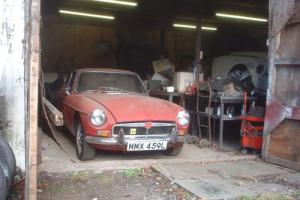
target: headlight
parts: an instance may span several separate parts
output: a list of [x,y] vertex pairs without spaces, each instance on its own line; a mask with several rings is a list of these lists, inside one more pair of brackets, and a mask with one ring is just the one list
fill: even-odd
[[190,117],[188,112],[184,111],[180,111],[177,115],[177,118],[180,125],[184,126],[189,124]]
[[99,109],[95,109],[91,114],[90,119],[91,123],[96,126],[100,126],[104,124],[106,121],[106,116],[104,112],[105,111],[103,111]]

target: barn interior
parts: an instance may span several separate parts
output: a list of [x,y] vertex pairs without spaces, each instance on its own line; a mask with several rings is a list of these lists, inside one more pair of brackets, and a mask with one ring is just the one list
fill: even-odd
[[[152,61],[168,57],[175,65],[175,71],[186,71],[189,65],[195,58],[195,52],[197,33],[196,29],[189,29],[172,26],[175,24],[202,25],[200,26],[217,28],[217,30],[201,29],[201,48],[204,53],[203,63],[205,74],[209,77],[213,58],[234,52],[243,51],[254,51],[267,52],[266,42],[268,31],[267,23],[229,19],[216,16],[216,13],[221,12],[267,18],[268,14],[268,1],[247,1],[232,0],[224,2],[216,1],[173,1],[169,0],[157,1],[138,1],[137,6],[131,6],[95,1],[72,0],[54,1],[44,0],[42,4],[42,67],[45,72],[69,72],[79,67],[87,67],[92,66],[125,68],[138,73],[144,78],[147,73],[153,73]],[[60,10],[66,10],[85,13],[100,14],[113,17],[112,19],[95,18],[61,13]]]
[[1,1],[0,34],[0,50],[3,61],[0,65],[0,111],[0,199],[94,199],[276,199],[299,199],[300,155],[299,138],[300,122],[300,80],[300,50],[299,45],[300,0],[225,0],[185,0],[32,0],[27,0]]
[[[144,0],[122,4],[103,1],[66,0],[61,1],[45,0],[42,4],[41,47],[41,66],[44,73],[60,73],[67,74],[77,69],[90,67],[124,69],[136,72],[144,80],[149,80],[156,73],[152,62],[166,59],[173,66],[174,72],[193,72],[193,68],[198,55],[202,52],[201,63],[202,81],[212,79],[212,66],[215,58],[233,53],[267,53],[268,23],[264,20],[258,21],[221,17],[217,15],[222,13],[240,16],[251,16],[260,19],[267,19],[268,13],[268,0],[247,1],[233,0],[220,2],[216,0],[210,1],[191,0],[182,2],[178,0],[148,1]],[[224,133],[224,141],[230,149],[240,150],[240,120],[228,120],[222,129],[226,130],[230,127],[235,127]],[[199,119],[203,125],[199,128],[196,115],[192,115],[190,133],[194,136],[208,138],[208,120],[204,118]],[[219,137],[220,127],[217,118],[211,117],[210,133],[216,141]],[[188,97],[186,107],[194,112],[196,108],[196,100]],[[157,95],[157,92],[164,91],[162,87],[148,89],[154,91],[153,96],[169,99],[166,95]],[[174,102],[180,104],[180,97],[174,96]],[[242,104],[234,106],[236,110],[242,110]],[[92,17],[88,14],[101,15],[103,17]],[[172,81],[174,75],[170,74],[168,78]],[[226,76],[226,71],[220,74]],[[264,105],[264,98],[260,102]]]

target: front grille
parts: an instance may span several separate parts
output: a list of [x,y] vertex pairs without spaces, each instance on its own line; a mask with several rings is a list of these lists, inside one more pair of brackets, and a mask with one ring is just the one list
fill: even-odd
[[147,133],[147,129],[145,127],[145,123],[129,123],[125,124],[119,124],[114,126],[113,130],[113,134],[116,135],[123,131],[124,135],[146,135],[146,132],[148,135],[161,135],[172,134],[172,132],[176,130],[176,125],[171,123],[152,123],[152,126],[149,130],[148,128],[148,133]]

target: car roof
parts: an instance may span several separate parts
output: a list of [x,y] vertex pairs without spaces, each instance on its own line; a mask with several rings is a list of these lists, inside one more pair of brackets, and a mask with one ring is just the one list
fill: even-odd
[[111,68],[81,68],[74,71],[79,72],[101,72],[110,73],[108,72],[114,73],[129,74],[137,75],[136,73],[126,70]]

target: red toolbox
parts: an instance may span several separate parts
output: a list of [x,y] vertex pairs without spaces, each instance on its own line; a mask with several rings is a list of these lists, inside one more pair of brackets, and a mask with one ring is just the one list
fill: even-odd
[[263,138],[264,118],[262,117],[248,116],[242,116],[241,119],[242,119],[241,130],[241,146],[243,150],[247,152],[247,149],[251,149],[255,151],[261,151],[262,148]]

